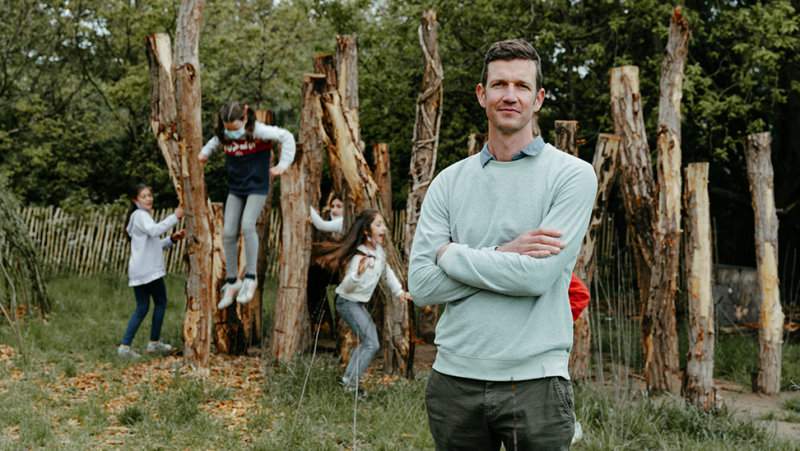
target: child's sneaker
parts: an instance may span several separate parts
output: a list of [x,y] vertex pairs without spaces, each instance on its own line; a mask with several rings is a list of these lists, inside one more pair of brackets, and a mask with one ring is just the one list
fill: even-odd
[[130,347],[119,346],[117,350],[117,353],[119,357],[128,358],[139,358],[142,356],[139,354]]
[[254,296],[257,287],[257,283],[255,279],[245,278],[242,282],[241,289],[237,297],[237,302],[244,304],[249,302]]
[[242,281],[238,280],[233,283],[225,283],[221,290],[221,294],[222,298],[218,304],[218,309],[222,310],[232,304],[235,296],[242,286]]
[[166,353],[171,352],[174,348],[170,345],[159,341],[154,343],[150,341],[147,346],[147,352],[151,354],[159,352],[160,353]]

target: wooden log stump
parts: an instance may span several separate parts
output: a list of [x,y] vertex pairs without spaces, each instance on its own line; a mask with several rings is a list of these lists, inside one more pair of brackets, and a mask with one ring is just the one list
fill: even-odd
[[715,310],[712,295],[712,272],[710,210],[708,192],[708,163],[692,163],[685,170],[686,184],[684,198],[687,213],[686,220],[687,245],[685,258],[687,271],[687,289],[689,313],[689,342],[686,375],[683,391],[687,401],[701,409],[708,411],[717,408],[717,393],[713,378],[715,343]]
[[784,317],[780,301],[779,282],[777,260],[778,238],[778,222],[774,199],[773,170],[771,160],[771,136],[769,132],[749,135],[745,137],[745,152],[748,177],[755,219],[755,233],[759,311],[759,366],[756,382],[756,390],[761,393],[771,395],[780,392],[782,336]]

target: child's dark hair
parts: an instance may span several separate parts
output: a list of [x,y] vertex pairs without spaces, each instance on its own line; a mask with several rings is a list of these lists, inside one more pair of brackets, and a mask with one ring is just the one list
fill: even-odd
[[323,217],[328,220],[332,219],[331,212],[333,201],[338,200],[344,204],[344,198],[339,194],[335,192],[331,191],[329,195],[326,203],[323,209],[322,214]]
[[320,243],[315,243],[312,252],[312,259],[325,269],[331,272],[337,272],[344,268],[351,257],[357,253],[357,247],[365,242],[370,232],[370,227],[375,217],[379,212],[373,209],[368,209],[361,212],[350,227],[348,231],[344,236],[337,240],[324,241]]
[[231,101],[223,104],[219,111],[217,121],[214,132],[215,135],[223,145],[232,143],[233,141],[225,135],[225,130],[224,123],[247,119],[245,126],[246,136],[247,141],[252,142],[254,139],[253,134],[256,121],[256,116],[255,111],[237,101]]
[[127,227],[133,212],[137,210],[137,206],[134,199],[137,199],[140,192],[144,189],[148,189],[152,190],[148,185],[144,184],[137,184],[130,193],[128,198],[130,203],[123,226],[123,234],[129,242],[131,240],[130,236],[127,232]]

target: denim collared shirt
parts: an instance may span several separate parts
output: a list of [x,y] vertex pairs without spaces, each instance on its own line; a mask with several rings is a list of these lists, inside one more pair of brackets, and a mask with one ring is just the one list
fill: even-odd
[[[511,162],[522,158],[526,156],[535,156],[539,154],[544,147],[544,139],[540,136],[536,136],[532,142],[527,145],[519,152],[512,157]],[[483,168],[489,161],[497,159],[489,152],[487,141],[480,153],[480,163]]]

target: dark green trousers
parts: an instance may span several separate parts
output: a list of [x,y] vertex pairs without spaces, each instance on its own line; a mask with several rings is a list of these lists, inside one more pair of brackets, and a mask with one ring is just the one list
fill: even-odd
[[573,393],[570,381],[557,377],[510,382],[494,382],[462,378],[445,375],[434,370],[428,381],[425,398],[430,428],[437,450],[499,450],[502,443],[507,451],[540,450],[569,450],[574,430],[574,414]]

